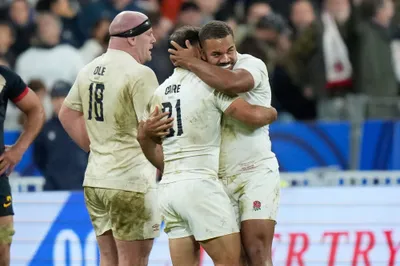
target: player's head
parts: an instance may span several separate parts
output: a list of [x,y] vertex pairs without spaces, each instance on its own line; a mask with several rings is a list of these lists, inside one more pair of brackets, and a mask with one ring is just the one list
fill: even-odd
[[169,39],[169,45],[171,49],[176,49],[171,45],[171,41],[175,42],[179,45],[184,48],[188,48],[187,47],[185,43],[187,39],[188,40],[192,46],[196,47],[198,52],[197,57],[201,59],[200,44],[199,35],[200,29],[199,27],[191,26],[182,26],[174,31],[170,36]]
[[30,80],[28,84],[27,84],[30,89],[37,95],[42,102],[46,99],[47,92],[45,84],[39,79],[33,79],[31,80]]
[[146,62],[151,60],[151,50],[156,40],[153,34],[151,23],[147,16],[140,12],[128,11],[123,11],[116,16],[109,27],[110,39],[109,48],[114,49],[122,50],[132,55],[139,63],[143,64]]
[[42,12],[44,13],[40,13],[37,17],[37,36],[41,43],[46,45],[53,46],[57,45],[61,42],[60,41],[62,30],[62,26],[60,18],[51,13],[47,12]]
[[223,67],[223,68],[232,69],[237,60],[237,53],[232,29],[230,27],[227,23],[220,21],[211,21],[204,25],[200,31],[199,36],[200,41],[202,48],[203,53],[203,57],[211,64]]

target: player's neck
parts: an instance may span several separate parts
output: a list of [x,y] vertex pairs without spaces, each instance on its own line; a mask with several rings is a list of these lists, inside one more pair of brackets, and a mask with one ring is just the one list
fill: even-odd
[[142,64],[139,59],[139,57],[135,50],[130,47],[131,46],[126,45],[126,43],[118,42],[110,42],[108,48],[109,49],[111,49],[123,51],[127,53],[133,57],[138,63]]

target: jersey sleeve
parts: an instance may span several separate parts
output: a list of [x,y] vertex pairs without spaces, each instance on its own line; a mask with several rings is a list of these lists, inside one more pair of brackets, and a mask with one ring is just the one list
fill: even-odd
[[3,74],[2,74],[5,80],[5,96],[10,100],[16,103],[21,100],[28,94],[29,90],[29,89],[25,83],[20,76],[11,70],[7,68],[3,68]]
[[216,107],[223,112],[225,112],[228,107],[239,97],[232,97],[227,95],[220,92],[214,91],[214,95],[215,103]]
[[152,111],[152,103],[154,99],[154,94],[150,99],[144,110],[142,118],[143,120],[147,120],[149,118]]
[[69,108],[73,110],[83,112],[82,101],[79,91],[79,73],[78,76],[75,81],[66,98],[64,101],[64,104]]
[[145,119],[150,116],[150,101],[155,91],[159,84],[155,74],[152,70],[148,68],[144,68],[141,76],[134,85],[133,96],[133,102],[138,121]]
[[246,70],[252,75],[254,82],[254,86],[253,88],[257,87],[262,81],[263,74],[264,75],[268,76],[268,74],[266,66],[264,62],[259,59],[251,57],[238,61],[236,67],[235,65],[235,69],[242,69]]

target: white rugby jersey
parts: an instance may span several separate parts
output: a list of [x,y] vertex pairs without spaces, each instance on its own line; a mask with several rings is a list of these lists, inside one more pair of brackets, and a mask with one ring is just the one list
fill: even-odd
[[145,157],[139,144],[136,139],[137,135],[138,122],[143,118],[149,101],[158,85],[157,79],[153,71],[149,68],[140,64],[129,54],[119,50],[109,49],[106,53],[93,60],[81,70],[64,103],[71,109],[83,112],[90,141],[90,155],[83,186],[133,191],[145,193],[151,187],[156,187],[156,169]]
[[162,84],[157,88],[153,98],[150,102],[149,111],[153,111],[157,105],[161,110],[168,111],[174,119],[174,124],[168,135],[163,142],[164,159],[165,163],[162,183],[171,182],[186,179],[191,179],[209,177],[217,178],[218,174],[219,157],[221,140],[221,118],[223,113],[237,97],[230,97],[216,91],[207,85],[191,72],[181,68],[176,68],[173,74]]
[[[269,126],[265,126],[258,129],[252,128],[239,121],[224,115],[222,126],[222,137],[219,174],[220,178],[228,177],[234,175],[244,172],[253,171],[257,171],[257,169],[268,169],[275,170],[279,167],[275,155],[271,150],[271,143],[269,135]],[[250,55],[238,53],[238,59],[233,69],[244,69],[252,74],[254,81],[254,88],[248,92],[238,95],[251,104],[267,107],[271,107],[271,90],[266,65],[259,59]]]

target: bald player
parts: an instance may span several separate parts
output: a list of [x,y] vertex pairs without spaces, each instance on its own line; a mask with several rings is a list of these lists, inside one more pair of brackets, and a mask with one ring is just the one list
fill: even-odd
[[95,59],[83,68],[78,75],[75,82],[60,111],[60,119],[65,129],[74,141],[84,150],[90,152],[89,160],[83,185],[86,205],[96,234],[100,252],[100,266],[143,266],[148,264],[148,258],[155,237],[159,236],[160,216],[157,206],[156,189],[156,169],[146,160],[136,139],[138,123],[142,118],[146,105],[158,85],[154,72],[143,64],[151,59],[151,50],[155,41],[150,21],[144,14],[130,11],[118,13],[109,28],[110,36],[109,46],[106,53]]

